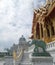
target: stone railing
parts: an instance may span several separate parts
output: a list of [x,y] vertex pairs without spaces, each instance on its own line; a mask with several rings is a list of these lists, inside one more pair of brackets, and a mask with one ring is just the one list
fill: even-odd
[[23,52],[24,52],[21,48],[21,50],[18,56],[17,57],[17,63],[19,64],[20,63],[23,56]]
[[46,50],[50,50],[55,49],[55,41],[52,42],[48,43],[47,42],[46,49]]
[[4,65],[19,65],[23,56],[23,50],[21,49],[19,53],[16,57],[15,59],[13,56],[5,56],[4,62],[5,60]]

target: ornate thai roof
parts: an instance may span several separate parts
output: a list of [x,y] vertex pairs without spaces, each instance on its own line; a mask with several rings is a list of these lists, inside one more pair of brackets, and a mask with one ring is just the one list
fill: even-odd
[[[46,2],[46,5],[39,8],[39,9],[36,10],[36,9],[34,9],[34,18],[33,18],[33,24],[32,24],[32,36],[29,38],[34,39],[35,38],[35,39],[38,39],[36,38],[36,33],[38,30],[36,30],[37,23],[40,23],[45,26],[46,18],[48,20],[49,18],[52,18],[53,19],[55,17],[55,0],[46,0],[47,2]],[[45,40],[48,41],[49,40],[50,43],[50,40],[47,38]],[[44,40],[43,38],[42,40]],[[45,28],[44,29],[45,30]],[[51,41],[52,41],[52,40]]]
[[34,10],[34,12],[41,15],[45,15],[48,16],[55,7],[55,0],[52,1],[48,3],[48,1],[45,6],[41,7],[37,10]]

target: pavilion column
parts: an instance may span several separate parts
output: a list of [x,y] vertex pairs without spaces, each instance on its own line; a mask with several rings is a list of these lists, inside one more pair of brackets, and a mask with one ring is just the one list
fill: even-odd
[[34,27],[34,39],[36,39],[36,24]]
[[41,27],[41,23],[39,23],[39,27],[40,33],[40,39],[42,39]]
[[[52,33],[54,34],[55,29],[54,31],[55,24],[55,19],[51,19],[50,17],[51,23],[52,21],[52,26],[50,26],[50,30],[51,28],[50,33],[50,38],[52,35]],[[53,31],[52,31],[52,30],[53,30]]]
[[49,26],[50,38],[52,37],[52,33],[51,26]]
[[53,32],[55,36],[55,19],[51,19],[51,20],[53,24],[53,28],[54,32]]
[[53,21],[54,33],[55,36],[55,22]]
[[43,39],[45,39],[46,35],[46,28],[44,27],[44,23],[42,24],[43,28]]

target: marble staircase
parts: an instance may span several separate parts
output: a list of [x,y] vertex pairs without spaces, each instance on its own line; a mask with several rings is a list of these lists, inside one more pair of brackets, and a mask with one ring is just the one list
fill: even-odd
[[24,53],[24,54],[20,63],[20,65],[32,65],[30,61],[29,54],[30,53]]

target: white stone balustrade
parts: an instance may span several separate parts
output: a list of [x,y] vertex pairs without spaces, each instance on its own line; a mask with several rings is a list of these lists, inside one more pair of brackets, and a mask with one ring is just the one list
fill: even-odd
[[55,50],[55,41],[49,43],[47,43],[46,50],[48,51]]

